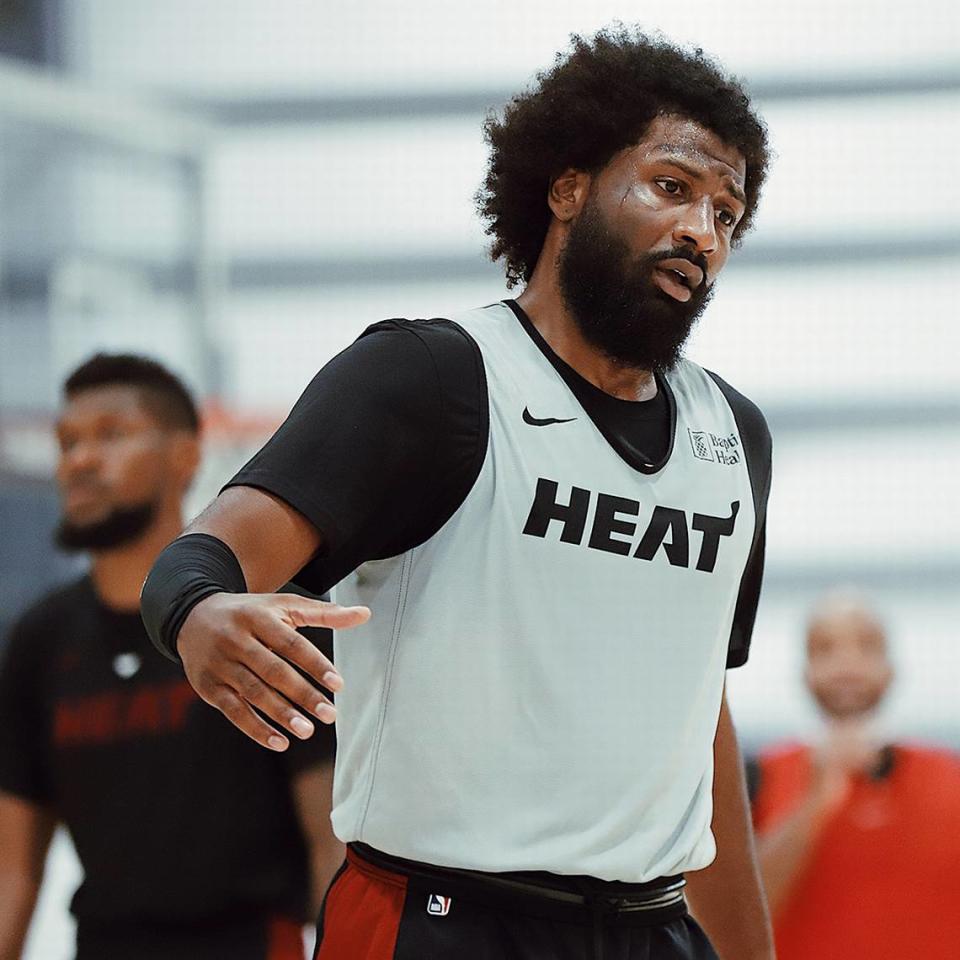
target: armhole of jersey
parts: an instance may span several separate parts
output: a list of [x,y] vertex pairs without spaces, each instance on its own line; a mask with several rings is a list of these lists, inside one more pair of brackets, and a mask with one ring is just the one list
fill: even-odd
[[741,578],[728,649],[727,668],[742,666],[747,660],[760,592],[763,567],[762,560],[758,567],[754,562],[754,554],[765,547],[766,506],[769,490],[771,463],[771,453],[769,444],[765,450],[761,437],[769,434],[763,415],[750,401],[712,371],[705,370],[720,390],[734,415],[743,445],[754,505],[755,524],[750,553]]
[[[439,532],[461,507],[477,481],[486,457],[489,440],[489,396],[483,356],[479,346],[472,336],[457,322],[446,318],[434,318],[437,323],[441,322],[456,330],[471,347],[477,382],[479,404],[478,417],[478,441],[469,472],[465,474],[463,488],[457,499],[428,527],[421,531],[408,542],[403,542],[399,549],[391,550],[389,556],[398,556],[423,544]],[[386,559],[386,557],[377,557],[372,559]]]

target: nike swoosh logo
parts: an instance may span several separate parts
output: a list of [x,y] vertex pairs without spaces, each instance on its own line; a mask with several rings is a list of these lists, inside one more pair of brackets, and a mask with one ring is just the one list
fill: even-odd
[[525,406],[522,416],[523,421],[529,425],[538,426],[543,426],[561,423],[572,422],[578,418],[569,418],[565,419],[551,418],[540,419],[532,416]]

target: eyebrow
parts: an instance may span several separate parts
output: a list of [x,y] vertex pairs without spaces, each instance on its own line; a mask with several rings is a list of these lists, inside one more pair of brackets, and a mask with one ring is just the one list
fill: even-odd
[[[657,159],[675,166],[694,178],[702,179],[703,171],[688,163],[679,156],[680,152],[676,146],[666,144],[657,149],[663,153]],[[725,174],[723,178],[729,193],[743,205],[747,206],[747,199],[744,192],[729,175]],[[682,153],[689,154],[688,150]]]

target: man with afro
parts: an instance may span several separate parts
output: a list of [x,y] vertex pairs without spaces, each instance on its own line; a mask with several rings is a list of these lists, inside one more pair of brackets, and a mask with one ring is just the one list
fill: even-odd
[[[262,746],[278,751],[336,718],[338,734],[332,825],[349,850],[319,919],[317,960],[586,960],[773,959],[771,937],[753,849],[740,756],[725,697],[725,670],[745,663],[760,592],[771,441],[761,412],[725,381],[682,357],[683,344],[756,210],[768,160],[765,129],[740,86],[703,54],[618,26],[581,39],[486,126],[491,162],[477,202],[510,286],[522,285],[520,296],[444,318],[378,322],[318,373],[280,429],[157,563],[143,591],[143,615],[159,649],[180,660],[198,693]],[[338,630],[336,668],[294,631],[309,623]],[[290,578],[314,594],[336,586],[336,605],[270,592]]]

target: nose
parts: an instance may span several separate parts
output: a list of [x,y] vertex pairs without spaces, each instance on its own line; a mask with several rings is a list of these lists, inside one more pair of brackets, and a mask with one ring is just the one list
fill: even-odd
[[99,468],[102,461],[100,446],[98,443],[84,440],[79,440],[71,445],[69,449],[61,453],[60,462],[61,473],[67,477],[82,473],[95,473]]
[[676,245],[691,245],[699,252],[707,257],[717,250],[718,242],[713,206],[707,197],[698,202],[689,204],[679,208],[680,212],[673,231],[673,240]]

